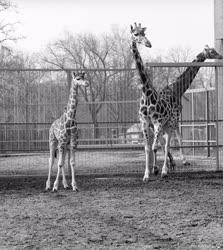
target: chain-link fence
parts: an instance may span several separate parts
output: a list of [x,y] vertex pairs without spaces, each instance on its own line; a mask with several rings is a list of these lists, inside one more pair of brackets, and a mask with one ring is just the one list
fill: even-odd
[[[112,69],[105,70],[92,69],[86,70],[90,88],[79,89],[76,118],[78,125],[78,136],[79,166],[85,165],[104,166],[128,166],[133,169],[137,165],[144,167],[143,138],[138,117],[139,101],[141,94],[139,78],[135,69]],[[49,128],[52,122],[61,116],[67,103],[71,81],[71,69],[64,70],[22,69],[13,70],[1,69],[0,74],[0,151],[2,156],[13,154],[40,152],[48,152],[48,144]],[[182,99],[183,108],[182,115],[179,125],[183,140],[184,153],[191,163],[193,169],[203,169],[203,166],[209,166],[209,169],[216,169],[216,150],[220,146],[217,142],[218,132],[218,109],[215,86],[217,65],[210,63],[202,67]],[[185,64],[151,64],[150,70],[153,80],[153,85],[158,91],[168,85],[189,66],[194,64],[187,63]],[[178,159],[179,144],[174,135],[171,144],[173,155]],[[90,151],[93,158],[89,159]],[[162,159],[162,152],[160,152],[160,159]]]

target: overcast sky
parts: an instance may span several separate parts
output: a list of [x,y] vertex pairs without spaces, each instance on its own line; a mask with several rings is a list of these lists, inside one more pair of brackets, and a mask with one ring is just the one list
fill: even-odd
[[194,51],[202,50],[205,44],[214,45],[214,28],[213,5],[214,0],[12,0],[17,4],[18,10],[17,18],[21,22],[20,31],[27,38],[17,43],[17,48],[31,52],[36,52],[44,48],[46,44],[62,36],[65,29],[73,33],[91,32],[95,34],[110,32],[112,25],[129,28],[129,26],[135,22],[141,22],[143,26],[147,27],[147,36],[152,43],[153,47],[152,49],[154,53],[178,46],[185,47],[189,47]]

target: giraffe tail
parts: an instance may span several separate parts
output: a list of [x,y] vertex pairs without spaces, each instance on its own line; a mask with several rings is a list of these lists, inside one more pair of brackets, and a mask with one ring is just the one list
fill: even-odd
[[57,158],[57,150],[55,150],[54,157]]

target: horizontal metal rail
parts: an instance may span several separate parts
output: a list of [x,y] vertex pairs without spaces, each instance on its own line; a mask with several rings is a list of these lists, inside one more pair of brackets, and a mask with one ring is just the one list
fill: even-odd
[[[99,69],[91,68],[84,69],[78,68],[63,68],[65,69],[57,68],[22,68],[24,69],[18,68],[0,68],[0,72],[5,71],[13,71],[18,72],[31,71],[35,71],[50,72],[50,71],[54,72],[62,71],[60,72],[73,71],[83,71],[87,72],[104,71],[113,71],[111,72],[117,71],[115,72],[127,71],[136,70],[136,68],[97,68]],[[180,62],[176,63],[170,62],[165,62],[157,63],[153,62],[147,63],[148,68],[149,67],[191,67],[189,66],[196,67],[223,67],[223,62],[218,61],[220,62]]]
[[189,140],[185,139],[181,141],[184,143],[216,143],[216,140]]
[[182,124],[179,126],[184,127],[204,127],[211,126],[215,126],[217,125],[213,122],[211,123],[210,121],[209,123],[205,123],[203,124],[199,123],[195,124],[196,123],[188,124]]
[[[178,122],[181,123],[199,123],[197,124],[188,124],[190,125],[183,124],[180,126],[208,126],[206,125],[213,126],[214,124],[212,123],[219,122],[223,122],[223,119],[218,120],[212,119],[210,119],[207,125],[207,121],[208,120],[182,120]],[[43,123],[45,122],[36,123],[32,123],[12,122],[2,122],[4,123],[0,123],[0,126],[8,126],[25,125],[51,125],[52,123],[53,122],[49,122]],[[140,124],[140,122],[136,120],[131,120],[133,121],[101,121],[96,123],[99,124],[132,124],[136,123]],[[82,125],[92,125],[95,123],[91,122],[77,122],[77,124]],[[199,124],[201,123],[206,123],[204,124]]]
[[[142,150],[142,153],[144,149],[144,145],[142,144],[99,144],[97,145],[78,145],[77,150],[78,151],[88,151],[92,150],[97,151],[97,150],[104,151],[112,149],[115,150]],[[43,149],[44,150],[30,149],[22,149],[22,151],[17,149],[1,149],[0,157],[3,152],[43,152],[43,153],[48,152],[50,151]],[[215,144],[211,145],[196,145],[190,146],[192,145],[185,145],[181,147],[186,149],[206,148],[223,148],[223,145],[218,145]],[[170,149],[179,149],[179,146],[171,146]]]

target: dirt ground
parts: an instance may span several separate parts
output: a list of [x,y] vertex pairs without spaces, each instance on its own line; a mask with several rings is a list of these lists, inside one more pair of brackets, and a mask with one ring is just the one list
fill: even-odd
[[0,177],[0,249],[137,249],[223,249],[223,172],[197,173],[173,173],[166,180],[154,175],[149,183],[142,183],[142,174],[138,173],[99,175],[77,175],[77,181],[81,192],[75,193],[70,190],[63,190],[62,185],[57,193],[44,192],[46,176],[8,176]]

